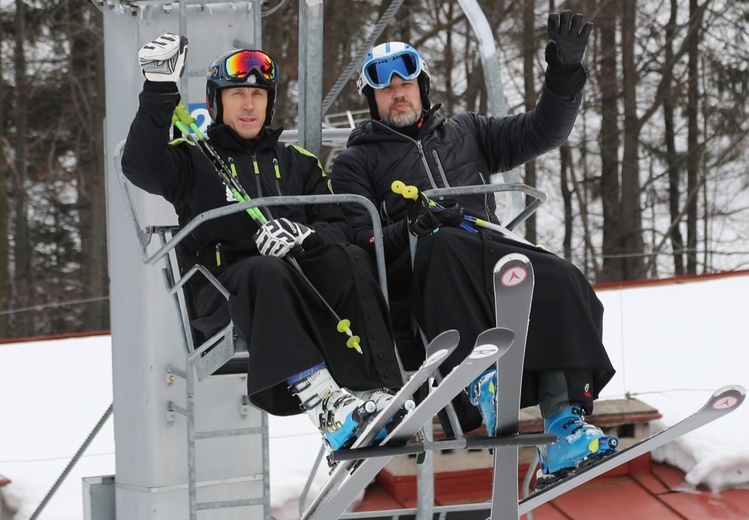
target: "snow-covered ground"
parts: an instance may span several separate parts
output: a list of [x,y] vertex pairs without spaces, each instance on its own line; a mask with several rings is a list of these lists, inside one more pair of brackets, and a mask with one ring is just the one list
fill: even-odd
[[[700,407],[715,389],[730,384],[749,386],[749,371],[746,359],[749,336],[746,297],[749,292],[749,274],[598,291],[606,307],[605,342],[619,374],[603,392],[603,399],[631,394],[657,408],[664,416],[653,428],[672,424]],[[0,345],[0,473],[13,481],[1,490],[5,501],[19,511],[14,520],[27,520],[110,404],[112,398],[110,336],[93,337]],[[656,451],[655,456],[687,472],[687,485],[703,484],[715,489],[749,485],[749,449],[745,442],[749,424],[749,405],[744,405],[732,414]],[[279,520],[297,518],[298,500],[320,446],[319,436],[304,416],[271,419],[271,497],[275,515]],[[113,430],[111,418],[45,509],[40,519],[79,520],[83,517],[81,478],[115,474]],[[325,473],[320,470],[311,494],[324,479]]]

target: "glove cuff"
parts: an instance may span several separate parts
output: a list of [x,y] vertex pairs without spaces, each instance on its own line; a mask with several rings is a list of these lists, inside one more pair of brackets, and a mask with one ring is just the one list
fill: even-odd
[[563,66],[555,68],[547,67],[545,75],[546,84],[550,91],[561,96],[573,96],[579,92],[584,86],[587,80],[587,75],[581,64],[572,70]]
[[318,233],[313,232],[302,241],[301,246],[305,251],[309,251],[321,245],[321,239]]
[[156,82],[145,79],[143,87],[143,91],[147,92],[162,93],[179,93],[178,85],[174,82]]

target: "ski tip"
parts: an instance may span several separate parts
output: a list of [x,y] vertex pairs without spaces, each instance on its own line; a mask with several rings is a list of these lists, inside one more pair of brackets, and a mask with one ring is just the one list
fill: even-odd
[[514,341],[515,335],[513,331],[507,328],[501,327],[496,327],[482,332],[477,338],[476,343],[477,345],[484,344],[494,344],[502,350],[510,347]]
[[473,359],[477,359],[489,357],[494,357],[498,359],[508,352],[514,341],[515,334],[507,328],[495,328],[484,331],[478,336],[473,350],[469,357]]
[[453,329],[445,331],[441,333],[432,340],[432,344],[438,340],[448,342],[458,342],[460,337],[458,331]]
[[460,340],[460,334],[454,328],[441,333],[429,342],[426,348],[426,358],[430,357],[440,350],[447,349],[450,353],[457,346]]
[[717,410],[731,410],[737,408],[744,400],[746,396],[746,389],[740,385],[729,385],[716,390],[713,394],[709,402],[710,407]]
[[526,286],[528,283],[532,287],[535,282],[533,268],[532,264],[526,260],[525,262],[515,261],[502,262],[508,257],[503,257],[494,268],[493,276],[495,277],[495,288],[497,283],[502,287],[509,289]]
[[530,264],[529,258],[525,255],[521,253],[511,253],[504,256],[499,259],[494,266],[493,271],[495,274],[502,270],[504,266],[512,262],[517,263],[526,264]]

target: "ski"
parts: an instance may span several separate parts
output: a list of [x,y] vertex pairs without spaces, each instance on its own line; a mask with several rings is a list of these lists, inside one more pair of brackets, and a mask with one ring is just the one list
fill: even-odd
[[719,389],[713,393],[707,402],[701,409],[672,426],[665,429],[627,448],[612,454],[535,493],[526,498],[519,503],[519,514],[524,514],[549,501],[612,469],[636,458],[728,414],[740,406],[745,399],[746,391],[744,387],[736,385],[731,385]]
[[[452,353],[459,343],[459,333],[454,330],[448,330],[435,337],[426,348],[425,360],[417,371],[413,373],[395,395],[388,405],[375,416],[358,435],[351,448],[353,449],[370,446],[380,431],[394,416],[411,407],[409,403],[417,391],[435,372],[446,358]],[[312,507],[321,502],[329,495],[335,492],[336,488],[349,472],[354,461],[348,462],[336,462],[324,486],[318,494]]]
[[[441,410],[445,405],[475,379],[483,371],[508,351],[513,342],[514,334],[506,329],[491,329],[479,335],[474,348],[469,356],[444,377],[439,385],[431,389],[430,393],[412,410],[408,412],[400,422],[379,445],[383,446],[404,444]],[[391,457],[383,455],[364,459],[339,461],[325,485],[312,504],[302,516],[303,520],[321,519],[326,520],[339,517],[357,496],[372,480],[385,465]]]
[[[525,255],[516,253],[504,256],[493,267],[493,281],[495,300],[495,317],[497,327],[505,327],[515,332],[515,340],[510,351],[505,354],[497,365],[497,407],[496,436],[512,436],[518,433],[522,377],[526,342],[535,280],[533,266]],[[491,520],[518,519],[518,448],[514,446],[498,446],[494,451],[494,463]]]
[[454,330],[449,330],[442,333],[432,340],[427,347],[425,360],[416,372],[412,374],[389,402],[385,408],[375,415],[358,435],[351,447],[352,449],[369,446],[375,439],[378,433],[397,415],[414,407],[413,395],[432,375],[457,346],[459,341],[459,333]]

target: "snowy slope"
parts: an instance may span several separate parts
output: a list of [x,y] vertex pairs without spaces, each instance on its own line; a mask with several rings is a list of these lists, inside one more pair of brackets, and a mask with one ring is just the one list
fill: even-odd
[[[664,416],[655,429],[673,423],[701,406],[712,391],[727,384],[749,385],[749,371],[745,360],[749,339],[746,298],[749,293],[749,272],[740,275],[597,291],[606,308],[604,339],[618,373],[601,397],[620,397],[629,393],[657,408]],[[0,345],[0,473],[14,481],[2,490],[6,502],[20,510],[15,520],[27,520],[112,401],[110,337],[95,337]],[[744,442],[749,425],[749,405],[745,405],[736,412],[657,451],[654,456],[687,472],[687,485],[705,484],[715,489],[749,484],[749,451]],[[305,417],[271,418],[271,497],[275,515],[279,520],[297,518],[299,496],[320,447],[319,437]],[[113,433],[111,419],[45,510],[41,518],[79,520],[83,517],[81,478],[88,476],[115,474]],[[313,495],[325,477],[325,462],[309,494]]]
[[[746,296],[749,292],[749,271],[730,276],[699,277],[690,281],[679,280],[613,290],[597,290],[606,310],[604,328],[605,343],[618,372],[601,397],[621,396],[628,392],[658,409],[664,418],[650,427],[658,429],[689,414],[704,403],[712,391],[729,384],[738,384],[749,388],[749,373],[746,353],[749,348],[749,316]],[[749,484],[749,447],[746,443],[746,433],[749,426],[749,405],[746,404],[728,416],[654,452],[654,459],[667,462],[686,472],[687,483],[691,485],[703,484],[715,490]]]

